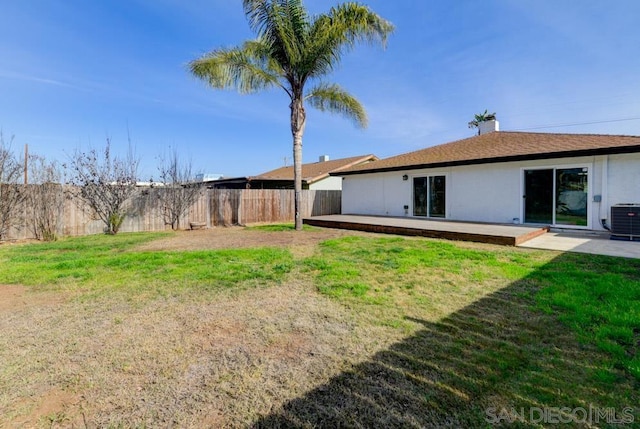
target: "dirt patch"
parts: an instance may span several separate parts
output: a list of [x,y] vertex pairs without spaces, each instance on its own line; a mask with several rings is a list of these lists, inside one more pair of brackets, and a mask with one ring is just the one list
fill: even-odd
[[235,248],[270,247],[286,247],[303,256],[311,252],[320,241],[351,235],[365,234],[353,231],[334,229],[321,229],[309,231],[282,231],[274,232],[248,229],[241,227],[220,227],[203,230],[185,231],[179,231],[170,237],[153,241],[138,248],[138,250],[149,250],[156,251],[222,249]]
[[9,285],[0,285],[0,312],[9,310],[22,305],[22,306],[27,305],[27,300],[23,297],[26,293],[26,288],[21,286]]
[[0,313],[16,311],[28,307],[52,305],[58,304],[65,301],[66,297],[62,293],[34,292],[23,286],[17,285],[0,285]]
[[40,426],[61,427],[76,426],[81,427],[80,423],[83,422],[78,406],[81,400],[79,395],[64,391],[57,388],[53,388],[39,396],[23,400],[19,404],[16,408],[20,409],[29,410],[26,415],[16,418],[14,422],[14,427],[36,427]]

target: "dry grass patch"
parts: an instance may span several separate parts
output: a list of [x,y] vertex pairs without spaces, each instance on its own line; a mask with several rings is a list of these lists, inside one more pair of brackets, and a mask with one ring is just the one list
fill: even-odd
[[359,324],[350,312],[340,305],[319,295],[302,282],[289,282],[272,288],[212,294],[159,298],[144,303],[105,297],[87,302],[75,300],[55,306],[24,308],[0,315],[0,326],[12,328],[0,340],[0,391],[0,420],[4,425],[30,427],[69,426],[110,427],[172,426],[185,427],[242,427],[331,378],[392,341],[385,329],[369,330]]

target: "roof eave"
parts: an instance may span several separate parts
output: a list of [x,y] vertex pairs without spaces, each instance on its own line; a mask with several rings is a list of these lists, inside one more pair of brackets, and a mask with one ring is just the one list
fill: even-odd
[[234,177],[232,178],[226,178],[210,181],[204,183],[232,183],[244,181],[249,181],[252,179],[249,177]]
[[312,178],[307,179],[307,183],[310,184],[314,183],[327,178],[331,176],[339,176],[338,172],[355,166],[368,161],[374,161],[378,159],[375,155],[369,153],[369,155],[362,157],[347,164],[336,168],[328,172],[326,172]]
[[311,184],[319,181],[329,177],[331,173],[330,172],[328,173],[324,173],[318,176],[306,179],[307,180],[303,179],[304,182],[305,180],[307,184]]
[[389,167],[374,168],[365,170],[346,171],[330,173],[331,176],[345,176],[398,171],[402,171],[431,168],[438,168],[458,166],[488,164],[507,162],[561,158],[618,154],[629,153],[636,153],[640,152],[640,146],[629,146],[608,148],[586,149],[581,150],[557,152],[534,154],[519,155],[468,160],[450,161],[434,163],[418,164]]
[[[249,181],[275,182],[292,182],[293,184],[294,179],[286,178],[268,178],[258,177],[254,177]],[[302,178],[302,182],[305,183],[310,183],[308,179],[306,178]]]

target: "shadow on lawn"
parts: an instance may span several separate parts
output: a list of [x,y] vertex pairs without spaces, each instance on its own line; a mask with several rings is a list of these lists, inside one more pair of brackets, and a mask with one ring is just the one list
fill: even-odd
[[[551,315],[547,315],[533,309],[536,283],[530,279],[524,279],[478,301],[436,323],[413,319],[422,326],[416,334],[375,355],[368,361],[357,365],[303,396],[287,403],[279,410],[256,421],[253,427],[484,427],[502,417],[502,423],[509,423],[506,412],[517,411],[508,418],[523,417],[518,426],[546,425],[540,410],[553,407],[613,407],[620,413],[624,407],[635,406],[639,398],[629,378],[615,370],[599,369],[592,364],[604,361],[605,357],[593,347],[579,344],[572,333]],[[561,262],[562,255],[553,262]]]

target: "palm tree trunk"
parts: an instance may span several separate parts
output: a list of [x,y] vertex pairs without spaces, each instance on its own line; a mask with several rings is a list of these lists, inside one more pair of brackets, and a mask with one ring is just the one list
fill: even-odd
[[303,224],[300,210],[301,202],[302,180],[302,141],[306,120],[306,116],[302,100],[301,98],[292,101],[290,106],[291,110],[291,128],[293,139],[293,153],[294,175],[294,200],[295,222],[295,229],[301,232]]

